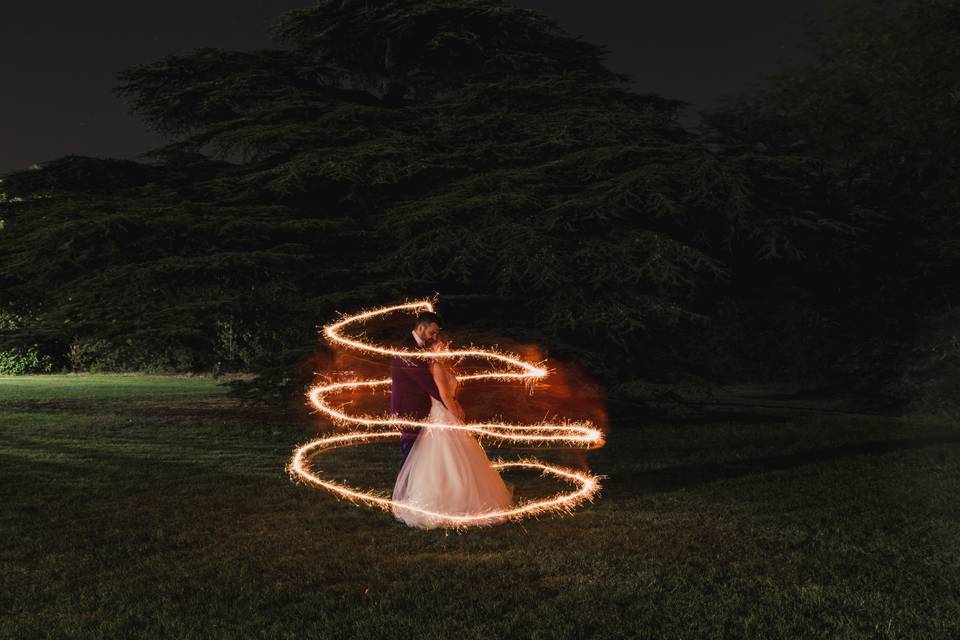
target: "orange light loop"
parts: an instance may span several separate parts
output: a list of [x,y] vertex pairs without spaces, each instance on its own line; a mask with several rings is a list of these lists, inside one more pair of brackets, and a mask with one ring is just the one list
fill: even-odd
[[[390,511],[396,506],[432,516],[441,526],[453,528],[487,525],[524,518],[547,512],[568,512],[586,500],[592,500],[599,488],[599,477],[585,472],[544,464],[534,458],[511,462],[498,460],[493,463],[497,469],[516,468],[535,469],[576,485],[575,490],[520,504],[508,509],[476,513],[438,513],[413,505],[396,503],[387,496],[352,488],[319,477],[308,468],[309,459],[326,450],[399,438],[401,427],[423,427],[464,430],[484,439],[518,445],[551,445],[595,448],[604,445],[603,434],[590,422],[519,424],[500,422],[470,422],[463,424],[430,423],[387,416],[348,415],[328,403],[326,397],[337,392],[365,388],[389,387],[391,379],[353,380],[313,386],[306,394],[312,406],[338,424],[363,429],[316,439],[297,448],[287,468],[291,475],[330,492],[340,498]],[[427,359],[474,357],[506,365],[508,369],[457,376],[460,381],[488,379],[534,381],[548,376],[548,371],[511,355],[484,349],[410,351],[387,348],[350,338],[340,333],[345,327],[396,312],[434,311],[431,300],[419,301],[380,308],[350,316],[323,328],[324,336],[333,344],[377,355]]]

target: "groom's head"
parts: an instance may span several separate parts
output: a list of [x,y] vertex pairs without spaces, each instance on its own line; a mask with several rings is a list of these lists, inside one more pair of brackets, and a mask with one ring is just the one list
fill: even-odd
[[429,346],[438,338],[441,330],[440,317],[435,313],[427,311],[418,315],[414,331],[424,344],[424,346]]

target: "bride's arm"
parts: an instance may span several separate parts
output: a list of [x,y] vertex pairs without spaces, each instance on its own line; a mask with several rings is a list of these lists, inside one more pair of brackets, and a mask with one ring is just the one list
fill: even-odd
[[455,415],[462,421],[465,421],[465,414],[462,407],[453,395],[453,391],[448,383],[448,379],[444,372],[442,365],[438,362],[432,362],[430,368],[435,382],[440,393],[443,404]]

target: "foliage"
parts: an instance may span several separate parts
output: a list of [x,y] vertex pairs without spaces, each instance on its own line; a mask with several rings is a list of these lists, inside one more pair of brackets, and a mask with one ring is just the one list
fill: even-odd
[[27,349],[18,348],[4,351],[0,351],[0,375],[22,375],[27,374],[50,373],[53,369],[53,360],[49,355],[41,354],[35,346]]
[[42,308],[42,319],[24,329],[22,338],[39,337],[61,353],[78,340],[130,344],[154,353],[165,347],[195,354],[186,366],[250,368],[263,374],[260,381],[295,389],[298,364],[317,349],[316,325],[336,312],[440,292],[443,310],[459,329],[493,327],[510,336],[551,345],[551,357],[577,358],[599,376],[663,375],[686,366],[666,339],[709,325],[710,301],[730,281],[732,256],[794,247],[791,229],[817,221],[806,212],[801,223],[752,203],[741,176],[676,122],[682,101],[635,93],[603,65],[606,49],[574,38],[537,13],[488,0],[342,2],[338,0],[282,15],[271,30],[283,48],[238,53],[207,48],[123,70],[117,90],[155,130],[178,139],[148,153],[153,165],[70,156],[6,178],[7,191],[25,200],[2,207],[10,232],[0,237],[0,276],[6,308]]
[[823,218],[852,231],[843,242],[820,245],[800,265],[780,264],[747,280],[751,290],[767,291],[799,285],[810,294],[808,305],[836,326],[833,339],[822,343],[853,387],[876,391],[899,379],[924,350],[917,340],[934,330],[928,323],[956,304],[960,295],[960,237],[956,213],[960,204],[960,6],[956,2],[916,1],[846,3],[826,29],[810,35],[811,60],[772,76],[754,93],[706,115],[715,140],[753,176],[763,178],[772,162],[816,167],[795,191],[776,184],[773,194],[779,203],[794,198],[795,207],[815,206]]
[[861,386],[893,371],[904,351],[891,347],[956,294],[956,86],[955,6],[951,3],[869,5],[818,39],[815,60],[775,76],[757,95],[708,114],[705,129],[693,132],[677,123],[684,102],[635,91],[603,64],[607,49],[571,36],[540,14],[491,0],[328,0],[280,16],[270,29],[280,48],[241,52],[205,48],[121,70],[117,94],[170,142],[145,154],[147,163],[68,156],[3,178],[8,199],[0,204],[0,309],[29,313],[31,320],[3,337],[4,346],[35,345],[78,366],[253,370],[261,375],[235,389],[248,397],[284,398],[303,388],[319,345],[316,326],[339,312],[438,293],[449,327],[549,345],[549,358],[577,360],[610,385],[703,378],[816,380],[840,373]]
[[[45,373],[51,372],[54,367],[54,360],[49,355],[41,353],[35,344],[27,347],[16,347],[5,350],[0,350],[0,375],[19,375]],[[0,312],[0,335],[15,329],[23,324],[24,317],[16,314]]]

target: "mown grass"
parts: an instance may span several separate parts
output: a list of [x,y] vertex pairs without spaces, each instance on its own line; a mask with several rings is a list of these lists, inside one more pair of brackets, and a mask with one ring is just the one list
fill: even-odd
[[[713,407],[703,417],[669,422],[615,418],[606,448],[587,453],[543,452],[539,457],[574,465],[584,461],[606,477],[600,497],[572,515],[457,533],[408,529],[383,512],[360,509],[290,480],[284,469],[294,446],[315,431],[291,416],[237,407],[211,379],[106,375],[0,378],[0,637],[341,638],[960,638],[960,427],[935,418],[894,418],[790,406],[788,401]],[[338,450],[317,461],[326,474],[366,487],[388,489],[397,470],[396,444]],[[510,478],[529,492],[553,490],[551,484],[517,473]]]

